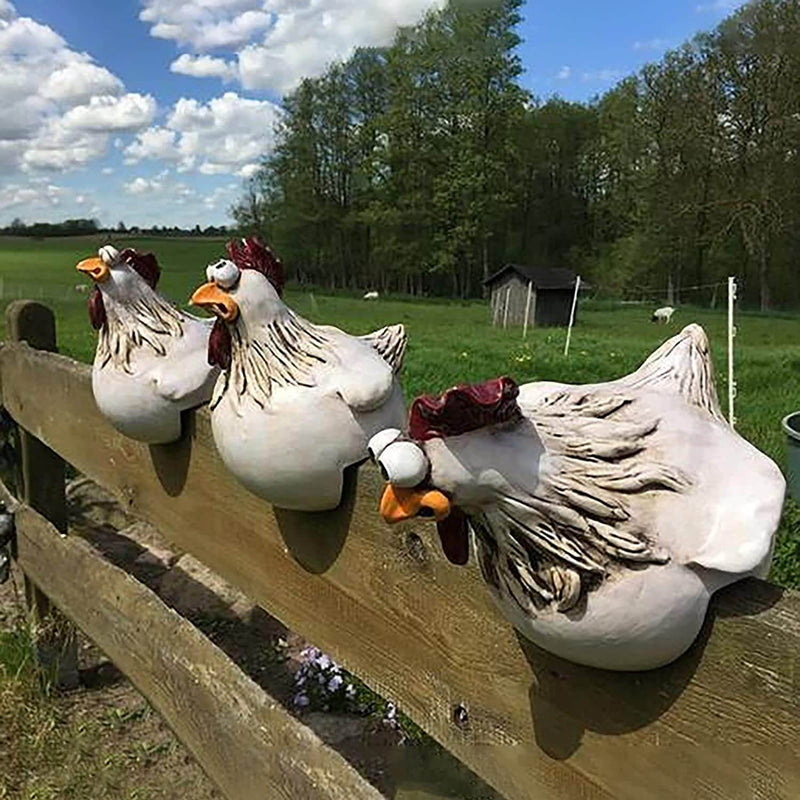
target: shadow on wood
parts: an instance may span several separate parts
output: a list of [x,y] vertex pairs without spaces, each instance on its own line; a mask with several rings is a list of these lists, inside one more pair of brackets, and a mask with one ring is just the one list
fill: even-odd
[[358,480],[358,465],[353,465],[345,469],[341,502],[337,508],[329,511],[313,512],[295,511],[273,507],[272,509],[277,526],[282,538],[293,557],[306,569],[315,574],[321,574],[327,571],[337,559],[344,545],[349,531],[355,505]]
[[193,412],[184,412],[181,419],[182,427],[181,437],[177,440],[168,444],[149,445],[150,458],[154,469],[164,491],[171,497],[176,497],[180,495],[185,485],[192,453],[192,445],[195,429],[195,418]]
[[718,618],[754,616],[774,606],[784,594],[781,588],[753,580],[740,582],[720,591],[713,597],[701,631],[691,647],[677,661],[658,669],[639,672],[616,672],[580,666],[551,655],[517,634],[518,640],[536,678],[529,691],[536,743],[551,757],[560,760],[570,758],[580,747],[586,730],[606,735],[621,735],[647,727],[669,710],[693,679]]

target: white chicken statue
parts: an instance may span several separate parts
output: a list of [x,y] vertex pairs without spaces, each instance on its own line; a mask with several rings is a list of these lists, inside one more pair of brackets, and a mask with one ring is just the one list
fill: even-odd
[[712,592],[748,575],[766,576],[783,504],[785,480],[775,464],[731,429],[720,413],[706,335],[698,325],[690,325],[655,351],[635,373],[612,382],[578,386],[548,382],[517,386],[509,377],[452,389],[439,397],[418,397],[410,411],[407,434],[396,429],[379,432],[370,442],[370,451],[388,481],[379,508],[389,524],[419,516],[435,517],[444,552],[455,563],[467,562],[471,529],[482,574],[500,608],[520,633],[548,651],[580,664],[618,670],[646,670],[671,662],[688,648],[701,628]]
[[383,427],[401,425],[406,412],[398,378],[407,338],[402,325],[394,325],[357,338],[336,328],[312,324],[289,309],[281,299],[284,277],[282,263],[256,237],[228,244],[228,257],[207,267],[207,282],[194,292],[191,303],[211,310],[218,317],[209,342],[209,361],[222,367],[211,403],[213,436],[221,458],[232,474],[249,490],[277,506],[293,510],[316,511],[336,508],[341,500],[345,469],[367,459],[367,440]]
[[100,248],[99,257],[83,259],[76,268],[93,279],[95,287],[89,298],[90,321],[99,335],[92,373],[92,389],[98,408],[113,426],[128,437],[151,444],[163,444],[177,440],[181,434],[181,412],[208,402],[220,369],[207,363],[207,350],[212,321],[188,315],[168,302],[155,291],[161,271],[154,256],[127,249],[120,252],[111,245]]

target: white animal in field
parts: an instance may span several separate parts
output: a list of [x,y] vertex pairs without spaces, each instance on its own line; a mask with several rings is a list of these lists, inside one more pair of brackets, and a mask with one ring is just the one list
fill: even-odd
[[228,257],[209,265],[206,275],[208,282],[194,291],[192,302],[213,312],[218,317],[209,340],[209,360],[223,368],[210,406],[212,431],[217,450],[229,471],[249,490],[281,508],[312,511],[336,508],[341,500],[345,469],[368,458],[367,442],[378,430],[402,424],[406,410],[398,377],[407,340],[403,325],[388,326],[365,336],[352,336],[332,326],[316,325],[294,313],[281,299],[284,277],[283,266],[271,250],[254,238],[228,244]]
[[210,398],[220,369],[207,362],[207,349],[213,321],[192,316],[171,305],[156,291],[160,270],[155,256],[128,248],[122,251],[108,245],[100,248],[99,257],[83,259],[76,267],[96,284],[88,300],[90,321],[99,334],[92,374],[92,388],[97,407],[114,427],[128,437],[151,444],[162,444],[177,440],[181,434],[181,412],[205,404]]
[[378,299],[379,297],[379,292],[375,291],[370,291],[366,293],[365,293],[363,297],[364,300],[371,300]]
[[83,294],[89,292],[90,286],[86,284],[77,284],[74,288],[76,292]]
[[379,511],[389,524],[419,516],[434,518],[445,555],[454,563],[467,563],[472,547],[491,595],[518,631],[546,650],[581,664],[616,670],[651,669],[672,661],[688,648],[700,630],[711,595],[721,587],[751,575],[766,576],[784,498],[785,480],[775,464],[732,430],[719,409],[707,339],[701,327],[692,324],[663,344],[633,374],[605,383],[584,386],[541,381],[519,387],[508,377],[473,386],[456,387],[438,397],[423,396],[412,403],[407,429],[382,431],[370,440],[370,451],[387,480]]
[[667,324],[671,322],[671,318],[676,309],[670,306],[665,306],[657,309],[653,312],[651,319],[652,322],[658,322],[663,324]]

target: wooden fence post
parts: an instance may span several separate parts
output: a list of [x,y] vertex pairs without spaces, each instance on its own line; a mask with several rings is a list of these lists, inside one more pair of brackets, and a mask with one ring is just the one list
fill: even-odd
[[[24,502],[49,520],[62,535],[67,533],[67,512],[65,486],[65,462],[41,441],[20,427],[19,432],[19,473],[18,480]],[[52,605],[44,593],[25,575],[25,594],[34,625],[36,640],[36,658],[41,669],[59,688],[75,688],[78,684],[77,643],[74,626]],[[56,352],[55,318],[52,310],[41,304],[31,301],[21,300],[10,303],[6,310],[6,326],[8,337],[11,341],[24,342],[37,349]]]

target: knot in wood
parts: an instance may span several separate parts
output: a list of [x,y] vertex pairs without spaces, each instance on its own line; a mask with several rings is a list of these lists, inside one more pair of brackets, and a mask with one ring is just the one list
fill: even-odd
[[454,724],[461,730],[464,731],[469,728],[469,712],[464,704],[459,704],[454,707],[452,716]]

